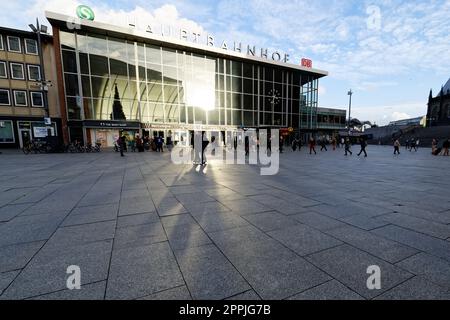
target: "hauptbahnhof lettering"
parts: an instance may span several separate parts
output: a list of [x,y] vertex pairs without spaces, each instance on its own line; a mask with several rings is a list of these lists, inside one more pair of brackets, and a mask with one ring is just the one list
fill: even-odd
[[319,79],[326,76],[327,72],[288,63],[284,54],[277,53],[273,60],[262,50],[262,57],[255,54],[256,48],[252,46],[238,50],[225,50],[211,45],[204,45],[181,39],[165,37],[133,28],[120,27],[87,20],[78,20],[75,28],[70,17],[46,11],[47,18],[53,26],[55,57],[61,57],[59,75],[65,91],[60,96],[62,109],[66,110],[67,119],[63,119],[63,127],[67,127],[67,140],[102,141],[107,145],[111,145],[120,128],[134,134],[171,136],[172,140],[188,144],[190,134],[200,122],[209,135],[213,134],[221,141],[227,142],[227,137],[243,128],[277,128],[312,129],[317,119],[318,89]]

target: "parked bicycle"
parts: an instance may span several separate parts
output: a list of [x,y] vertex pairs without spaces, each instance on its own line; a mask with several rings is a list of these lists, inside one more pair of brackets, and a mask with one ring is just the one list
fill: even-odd
[[24,154],[28,154],[32,152],[36,153],[34,154],[41,153],[46,153],[50,150],[48,150],[48,146],[46,143],[35,141],[33,140],[26,144],[22,149],[22,150]]

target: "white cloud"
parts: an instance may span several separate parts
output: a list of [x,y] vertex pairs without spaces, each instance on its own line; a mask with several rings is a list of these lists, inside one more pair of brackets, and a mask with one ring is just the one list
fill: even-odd
[[379,125],[386,125],[390,123],[388,122],[394,121],[416,117],[422,116],[426,114],[426,105],[423,103],[412,102],[410,103],[404,103],[392,105],[376,106],[360,106],[352,108],[352,118],[357,118],[363,121],[370,121]]

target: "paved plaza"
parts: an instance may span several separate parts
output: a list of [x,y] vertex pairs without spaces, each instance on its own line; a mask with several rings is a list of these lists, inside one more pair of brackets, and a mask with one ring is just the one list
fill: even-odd
[[[309,155],[305,149],[295,153],[289,150],[280,155],[280,172],[274,176],[261,176],[258,166],[211,163],[204,168],[172,164],[169,153],[127,153],[123,159],[116,153],[106,150],[97,154],[23,154],[19,151],[7,151],[0,155],[0,299],[409,299],[450,299],[450,158],[432,156],[427,148],[394,156],[392,147],[368,146],[369,157],[345,156],[342,149]],[[65,285],[68,278],[67,268],[72,265],[80,266],[82,289],[69,291]],[[381,290],[368,290],[367,267],[377,265],[381,271]]]

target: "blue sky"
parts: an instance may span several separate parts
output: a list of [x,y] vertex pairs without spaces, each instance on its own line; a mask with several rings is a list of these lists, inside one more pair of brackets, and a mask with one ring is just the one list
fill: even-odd
[[364,120],[384,124],[394,120],[426,114],[426,104],[430,88],[436,93],[450,76],[450,0],[407,1],[395,0],[319,0],[313,1],[303,0],[285,1],[263,0],[221,0],[215,1],[185,0],[158,0],[154,1],[128,0],[109,1],[47,0],[19,0],[2,3],[3,11],[11,14],[1,16],[0,25],[23,29],[37,16],[44,20],[44,9],[74,15],[76,6],[82,3],[91,6],[96,14],[96,20],[117,24],[127,23],[127,16],[134,15],[140,21],[187,27],[191,30],[214,34],[218,42],[225,40],[231,43],[235,40],[265,48],[278,49],[291,55],[291,63],[299,63],[302,56],[313,60],[313,67],[329,71],[330,75],[320,82],[319,105],[325,107],[348,108],[347,90],[354,90],[352,115]]

